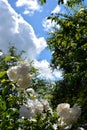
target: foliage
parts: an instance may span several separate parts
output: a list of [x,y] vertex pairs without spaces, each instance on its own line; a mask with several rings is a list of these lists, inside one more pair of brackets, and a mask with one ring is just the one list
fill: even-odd
[[[15,65],[17,62],[19,58],[19,57],[12,55],[13,56],[9,55],[6,55],[5,57],[4,53],[0,58],[0,129],[3,130],[1,129],[5,130],[9,130],[13,129],[16,130],[18,126],[18,122],[17,117],[18,119],[19,114],[18,110],[19,106],[17,102],[18,102],[18,98],[16,94],[17,94],[14,87],[8,79],[6,72],[9,67]],[[9,48],[11,49],[14,47]]]
[[[60,28],[51,33],[47,41],[49,49],[52,51],[52,58],[51,67],[55,68],[59,67],[63,72],[63,80],[54,82],[55,84],[50,83],[42,79],[37,78],[37,73],[36,69],[32,66],[32,62],[29,62],[30,71],[29,69],[28,73],[36,76],[31,78],[29,86],[25,86],[24,81],[25,83],[24,77],[28,78],[26,68],[27,67],[23,62],[25,61],[21,57],[23,51],[17,52],[15,47],[11,47],[7,55],[0,55],[0,129],[3,130],[38,130],[36,129],[43,130],[60,130],[69,129],[73,130],[80,126],[86,127],[87,109],[86,107],[87,103],[87,99],[86,95],[87,91],[86,86],[87,88],[87,68],[86,70],[87,62],[87,27],[86,29],[87,21],[87,8],[83,8],[76,12],[71,13],[67,14],[60,14],[54,15],[52,14],[49,18],[53,21],[57,22],[60,26]],[[80,0],[73,0],[75,1],[69,0],[71,1],[67,1],[67,5],[71,7],[82,1]],[[14,71],[16,80],[9,77],[10,71],[13,74]],[[39,0],[42,4],[46,4],[46,0]],[[63,4],[63,0],[58,0],[58,4]],[[79,118],[81,112],[80,113],[82,107],[82,112],[81,118]],[[80,108],[76,103],[82,106]],[[21,61],[24,66],[21,65],[20,63]],[[21,86],[23,89],[19,89]],[[68,108],[66,106],[68,102]],[[77,118],[79,119],[77,123]],[[71,104],[71,108],[70,106],[69,104]]]
[[44,79],[40,79],[36,77],[37,78],[34,78],[32,82],[33,82],[32,87],[38,94],[40,97],[47,99],[50,101],[51,100],[53,96],[52,97],[52,92],[54,89],[54,83],[52,83]]
[[[63,106],[59,116],[58,113],[59,110],[53,109],[50,103],[50,102],[52,98],[52,92],[54,89],[54,84],[52,84],[44,80],[40,79],[39,79],[36,77],[30,77],[29,78],[30,84],[28,81],[27,88],[23,82],[25,82],[24,80],[27,75],[32,74],[34,75],[34,72],[36,76],[36,72],[35,69],[31,64],[31,62],[29,62],[29,66],[28,68],[28,64],[19,56],[22,56],[18,53],[16,51],[14,47],[11,47],[8,54],[10,55],[4,55],[0,56],[0,129],[3,130],[28,130],[38,130],[36,129],[43,130],[51,130],[60,129],[58,130],[64,129],[67,125],[68,122],[64,121],[63,126],[61,124],[62,120],[61,113],[64,117],[64,115],[62,114],[65,109],[65,103]],[[78,107],[80,111],[80,107],[78,105],[74,110],[74,107],[72,108],[67,109],[67,112],[72,111],[72,117],[79,114]],[[71,121],[68,125],[70,124],[70,126],[74,123],[72,118],[68,116],[68,120],[72,119],[71,120]],[[57,119],[61,119],[61,121],[57,121],[59,120]],[[77,117],[76,119],[77,121],[78,116],[76,116]],[[31,82],[30,79],[30,78],[31,78]],[[23,84],[20,83],[22,82]],[[14,76],[15,74],[15,78]],[[20,88],[21,86],[21,90]]]
[[[63,72],[63,80],[61,81],[56,82],[55,89],[53,93],[53,99],[52,103],[54,106],[55,107],[59,102],[60,104],[60,98],[62,102],[68,102],[72,104],[72,105],[76,102],[80,104],[82,107],[82,117],[80,121],[78,122],[85,124],[86,122],[87,115],[86,113],[87,109],[85,105],[87,104],[87,99],[86,95],[87,91],[87,26],[87,10],[84,6],[84,8],[82,8],[78,11],[67,14],[59,14],[53,15],[53,14],[49,17],[53,22],[53,20],[57,22],[58,25],[59,23],[60,28],[55,30],[54,32],[50,33],[50,35],[47,41],[49,49],[52,51],[52,56],[51,65],[53,68],[57,68],[59,65],[59,67]],[[57,99],[59,100],[56,100]]]

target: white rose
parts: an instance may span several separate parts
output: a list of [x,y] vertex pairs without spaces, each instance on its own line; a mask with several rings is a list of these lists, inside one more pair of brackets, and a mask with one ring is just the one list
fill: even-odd
[[29,74],[29,65],[27,63],[23,62],[24,63],[21,63],[17,66],[11,67],[11,68],[7,70],[7,74],[9,78],[9,80],[10,80],[17,83],[17,84],[19,88],[16,88],[20,91],[27,88],[27,86],[28,88],[31,82],[32,76],[33,75]]
[[69,115],[68,114],[70,109],[70,104],[66,103],[62,103],[58,105],[57,108],[58,115],[61,117],[65,117]]
[[81,110],[80,105],[79,107],[76,103],[71,109],[70,106],[70,105],[66,103],[61,103],[63,104],[59,104],[57,107],[57,111],[60,117],[59,119],[61,123],[61,125],[69,125],[77,121],[77,120],[81,113]]

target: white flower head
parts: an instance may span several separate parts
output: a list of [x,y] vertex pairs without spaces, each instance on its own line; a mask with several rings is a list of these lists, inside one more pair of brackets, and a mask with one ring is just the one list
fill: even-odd
[[28,88],[31,82],[32,76],[29,72],[30,67],[29,66],[26,62],[24,62],[17,65],[18,66],[11,67],[11,68],[7,70],[7,74],[9,78],[9,80],[14,81],[12,82],[16,82],[19,88],[18,89],[19,91],[27,88],[27,86]]
[[66,103],[62,103],[57,106],[57,111],[60,117],[66,117],[68,113],[70,108],[70,104]]
[[20,117],[24,117],[28,119],[30,119],[34,117],[34,115],[42,114],[43,110],[43,106],[40,101],[36,100],[38,99],[34,100],[28,99],[29,100],[25,103],[27,104],[23,104],[20,109]]
[[70,106],[70,105],[66,103],[61,103],[63,104],[59,104],[57,107],[57,111],[60,117],[59,119],[61,123],[61,125],[70,125],[75,122],[76,122],[79,117],[81,113],[81,110],[80,105],[79,107],[76,103],[71,109]]

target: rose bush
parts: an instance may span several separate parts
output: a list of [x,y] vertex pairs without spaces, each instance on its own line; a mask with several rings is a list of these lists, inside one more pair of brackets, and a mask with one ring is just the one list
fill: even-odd
[[[3,130],[28,130],[38,130],[36,129],[43,130],[58,130],[71,129],[73,124],[76,123],[81,114],[81,109],[79,105],[74,105],[74,106],[70,108],[70,104],[66,103],[64,103],[58,104],[57,109],[58,110],[53,109],[53,108],[50,101],[51,99],[52,98],[47,99],[46,96],[44,99],[44,96],[40,96],[36,90],[35,85],[33,85],[33,78],[35,79],[34,75],[35,75],[33,70],[34,68],[28,63],[22,60],[23,61],[19,62],[20,60],[15,55],[14,57],[9,55],[1,55],[0,69],[1,70],[0,73],[0,129]],[[39,88],[39,83],[38,86]],[[50,93],[52,90],[51,88],[51,90]],[[42,93],[43,95],[43,90]]]

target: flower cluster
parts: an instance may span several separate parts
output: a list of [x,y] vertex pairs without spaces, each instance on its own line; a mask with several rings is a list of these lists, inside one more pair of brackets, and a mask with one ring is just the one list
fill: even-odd
[[[30,67],[27,63],[23,62],[24,63],[21,63],[16,66],[12,67],[9,69],[8,69],[7,73],[9,80],[13,82],[14,83],[16,83],[19,87],[18,91],[19,90],[25,90],[24,92],[27,100],[25,101],[27,102],[23,102],[23,105],[21,105],[19,110],[20,114],[19,118],[20,117],[21,118],[23,117],[27,119],[34,119],[35,114],[36,115],[40,115],[39,114],[43,115],[44,118],[45,116],[47,111],[49,111],[52,117],[53,115],[53,111],[50,106],[48,100],[44,99],[38,99],[38,95],[34,90],[33,88],[28,88],[30,84],[32,77],[31,73],[30,72],[31,68]],[[81,113],[81,107],[76,104],[71,108],[70,109],[70,104],[66,103],[60,103],[62,104],[58,104],[57,109],[57,113],[59,116],[58,123],[60,124],[55,124],[54,122],[53,129],[57,130],[57,125],[60,125],[61,129],[63,126],[63,128],[67,126],[71,126],[74,122],[76,122],[79,117]]]
[[23,103],[24,104],[20,106],[20,111],[19,109],[20,113],[20,118],[25,117],[23,118],[29,119],[33,119],[34,116],[39,114],[43,114],[43,113],[48,111],[49,110],[51,114],[52,112],[52,111],[49,104],[47,100],[45,99],[38,100],[38,95],[33,88],[27,88],[25,91],[25,93],[27,101]]
[[50,106],[49,108],[45,106],[48,106],[48,102],[44,100],[45,101],[45,105],[43,104],[42,103],[42,102],[37,99],[33,100],[32,99],[28,99],[27,103],[26,104],[24,103],[20,108],[20,117],[24,117],[25,118],[30,119],[34,117],[34,115],[43,114],[44,113],[44,109],[45,111],[50,110]]
[[59,120],[61,123],[61,125],[70,125],[77,121],[77,120],[81,113],[81,110],[80,105],[79,107],[76,103],[72,108],[70,108],[70,104],[66,103],[62,103],[57,106],[57,111],[60,117]]
[[40,101],[36,100],[38,99],[34,100],[28,99],[27,103],[22,105],[20,108],[20,117],[23,117],[28,119],[33,118],[34,115],[41,114],[43,110],[43,106]]
[[29,72],[30,67],[29,67],[28,63],[24,62],[22,63],[21,63],[16,66],[14,66],[10,68],[7,70],[7,74],[9,78],[9,80],[14,81],[12,82],[16,82],[19,87],[20,90],[22,90],[28,87],[29,87],[29,86],[32,76]]

